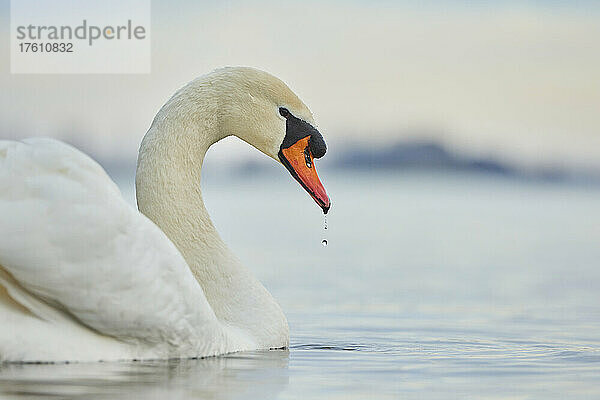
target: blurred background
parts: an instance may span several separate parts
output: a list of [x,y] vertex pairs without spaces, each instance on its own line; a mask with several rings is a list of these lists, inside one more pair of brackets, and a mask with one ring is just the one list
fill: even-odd
[[[369,148],[367,164],[401,164],[405,162],[442,163],[446,167],[457,167],[475,160],[493,160],[508,168],[552,169],[556,172],[591,172],[600,168],[600,31],[598,2],[591,1],[492,1],[474,2],[443,0],[417,2],[373,1],[314,1],[300,2],[190,1],[153,2],[152,7],[152,73],[148,75],[9,75],[9,60],[4,56],[0,65],[2,137],[53,136],[73,143],[109,164],[134,161],[138,146],[156,111],[176,89],[199,75],[225,65],[249,65],[266,70],[285,80],[313,110],[321,129],[335,151],[322,163],[338,161],[350,150]],[[3,31],[0,51],[8,55],[9,0],[2,0],[0,27]],[[238,145],[234,161],[228,156],[228,163],[250,159],[252,152]],[[392,146],[415,154],[372,156]]]
[[[73,144],[96,158],[118,182],[126,198],[134,205],[133,183],[138,146],[157,111],[176,89],[196,77],[224,65],[247,65],[263,69],[283,79],[311,109],[330,149],[316,166],[333,202],[326,232],[319,209],[283,169],[238,139],[227,138],[209,151],[202,175],[207,206],[223,238],[280,302],[290,321],[292,347],[281,363],[287,371],[275,374],[280,384],[272,398],[313,398],[424,398],[518,398],[586,398],[600,394],[596,381],[600,373],[600,22],[600,4],[595,1],[292,1],[176,1],[152,2],[152,73],[147,75],[10,75],[8,57],[0,58],[0,139],[50,135]],[[240,380],[219,363],[215,369],[230,387],[254,387],[268,380],[268,373]],[[0,53],[8,54],[9,3],[0,0]],[[205,366],[172,387],[187,391]],[[260,369],[260,359],[249,366],[232,363],[237,372]],[[322,238],[330,240],[327,248],[320,247]]]

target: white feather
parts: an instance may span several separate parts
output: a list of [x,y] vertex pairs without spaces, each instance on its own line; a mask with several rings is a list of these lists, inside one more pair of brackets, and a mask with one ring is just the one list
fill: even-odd
[[[217,354],[224,350],[220,339],[224,334],[201,289],[177,249],[158,227],[124,201],[118,189],[97,163],[70,146],[48,139],[30,139],[22,143],[0,141],[0,147],[6,154],[0,160],[0,208],[2,223],[0,227],[0,264],[23,288],[59,309],[63,309],[87,327],[135,346],[137,357],[168,357],[186,354]],[[51,322],[64,322],[35,305],[22,300],[35,315]],[[189,340],[198,337],[215,338],[207,343]]]

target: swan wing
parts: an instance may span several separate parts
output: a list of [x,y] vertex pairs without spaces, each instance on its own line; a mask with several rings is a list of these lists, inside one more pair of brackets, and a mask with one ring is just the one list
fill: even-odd
[[126,342],[162,347],[168,356],[182,356],[172,352],[187,352],[186,356],[219,354],[226,350],[223,330],[199,285],[176,247],[156,225],[123,200],[119,190],[100,165],[81,152],[62,142],[50,139],[35,138],[22,141],[0,141],[0,265],[16,284],[4,283],[8,292],[14,291],[16,299],[25,298],[16,291],[26,291],[39,301],[22,301],[23,305],[40,318],[60,323],[60,315],[68,315],[97,332]]

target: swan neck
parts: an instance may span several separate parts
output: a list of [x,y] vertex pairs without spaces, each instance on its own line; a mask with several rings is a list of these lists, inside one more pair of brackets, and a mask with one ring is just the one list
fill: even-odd
[[191,135],[183,124],[170,123],[154,123],[143,140],[140,149],[136,177],[136,194],[139,210],[159,226],[180,251],[199,281],[204,270],[199,263],[200,259],[215,259],[219,253],[225,251],[226,247],[219,236],[204,205],[201,187],[201,171],[205,155],[209,147],[219,139],[206,133],[193,142],[187,140]]
[[184,257],[191,271],[201,286],[208,301],[219,320],[232,329],[247,332],[252,341],[261,348],[286,347],[289,339],[287,322],[279,306],[265,288],[236,258],[221,239],[214,226],[204,205],[200,184],[202,163],[208,148],[223,137],[219,132],[218,120],[213,113],[205,113],[200,119],[197,114],[192,118],[185,114],[177,113],[181,108],[170,108],[169,102],[158,115],[142,142],[139,153],[136,177],[136,193],[139,210],[155,223],[175,245]]

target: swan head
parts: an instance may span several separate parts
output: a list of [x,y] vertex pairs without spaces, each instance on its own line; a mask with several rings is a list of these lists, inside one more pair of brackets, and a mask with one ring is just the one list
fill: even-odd
[[215,70],[202,82],[209,83],[213,91],[218,92],[218,112],[220,129],[223,136],[235,135],[283,165],[326,213],[330,207],[330,200],[316,172],[314,160],[325,155],[327,149],[326,144],[316,125],[311,111],[285,83],[270,74],[253,68],[243,67],[230,67]]

